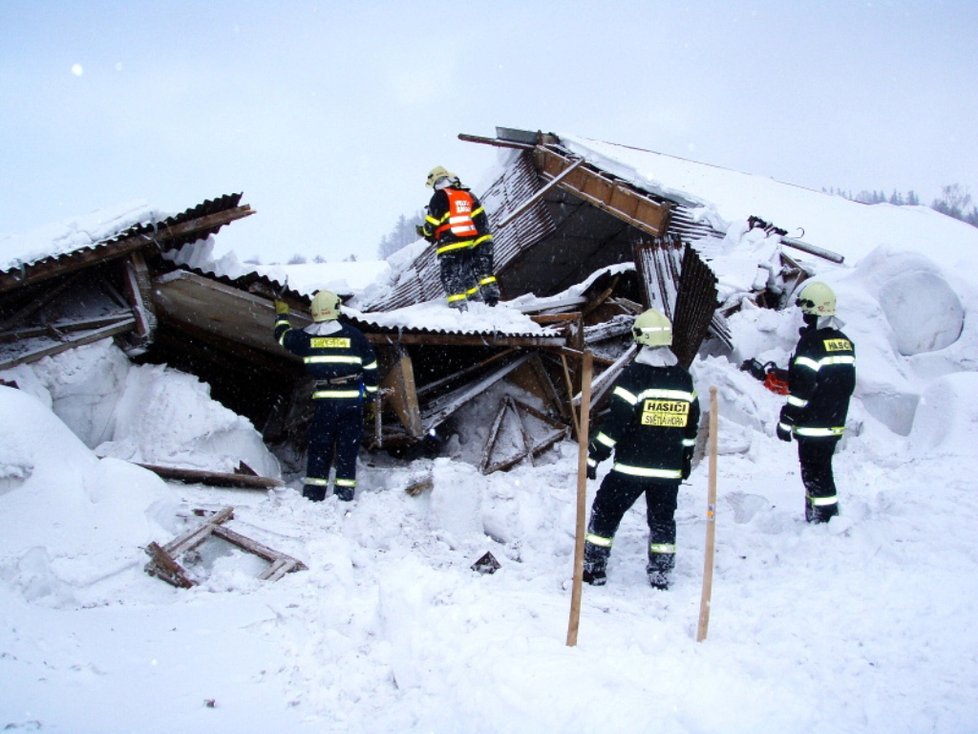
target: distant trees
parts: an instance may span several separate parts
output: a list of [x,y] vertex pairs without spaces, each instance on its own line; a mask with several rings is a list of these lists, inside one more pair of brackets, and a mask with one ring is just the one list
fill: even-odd
[[[950,184],[942,187],[941,197],[932,201],[931,208],[948,216],[978,227],[978,207],[972,204],[972,198],[967,189],[959,184]],[[838,196],[864,204],[874,204],[887,203],[901,206],[905,205],[917,206],[921,203],[917,194],[912,189],[903,195],[895,190],[888,198],[883,191],[860,191],[855,197],[850,191],[834,188],[823,189],[823,192]]]
[[887,197],[883,191],[871,191],[863,190],[854,196],[851,191],[834,188],[823,189],[823,192],[842,197],[852,201],[870,205],[874,204],[887,203],[897,205],[904,205],[915,206],[920,204],[920,199],[914,191],[910,190],[904,194],[895,190]]
[[307,259],[303,255],[299,254],[294,254],[287,262],[288,265],[301,265],[307,263]]
[[382,237],[378,249],[378,255],[381,259],[385,259],[405,246],[411,244],[419,239],[415,228],[423,223],[424,215],[423,211],[419,211],[410,216],[400,215],[391,232]]
[[970,193],[963,187],[957,184],[942,186],[942,198],[933,201],[932,208],[946,215],[965,222],[978,228],[978,208],[971,204],[972,200]]

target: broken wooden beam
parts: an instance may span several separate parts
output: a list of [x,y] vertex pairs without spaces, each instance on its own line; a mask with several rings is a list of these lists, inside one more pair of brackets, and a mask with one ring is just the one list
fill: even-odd
[[271,548],[251,538],[223,526],[225,522],[233,518],[233,507],[227,506],[208,516],[203,524],[186,532],[163,546],[151,541],[145,549],[151,560],[143,569],[150,575],[155,576],[179,588],[191,588],[199,584],[194,578],[177,560],[185,553],[196,548],[213,537],[217,537],[270,563],[257,578],[264,580],[274,581],[293,571],[305,570],[307,566],[299,560]]
[[30,363],[75,347],[91,343],[120,334],[126,333],[135,327],[136,319],[131,315],[108,326],[88,331],[79,332],[79,336],[56,342],[46,341],[40,346],[4,360],[0,361],[0,369],[9,369],[21,364]]
[[273,478],[241,473],[225,473],[199,470],[186,468],[162,466],[135,462],[140,466],[153,472],[162,478],[188,483],[197,483],[212,486],[254,489],[268,489],[285,486],[283,482]]

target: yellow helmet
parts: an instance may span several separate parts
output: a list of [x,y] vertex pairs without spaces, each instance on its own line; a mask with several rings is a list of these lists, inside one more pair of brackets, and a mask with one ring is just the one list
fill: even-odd
[[317,292],[312,300],[311,309],[311,314],[314,322],[319,322],[338,319],[341,301],[338,295],[328,290],[321,290]]
[[836,297],[831,288],[822,282],[811,282],[804,286],[794,304],[802,309],[802,313],[818,316],[828,316],[836,314]]
[[453,174],[442,166],[435,166],[429,173],[426,180],[426,186],[430,188],[434,187],[436,182],[443,178],[447,178],[450,180],[458,178]]
[[644,346],[671,346],[673,334],[671,322],[666,316],[656,309],[649,309],[636,317],[632,328],[634,340],[637,344]]

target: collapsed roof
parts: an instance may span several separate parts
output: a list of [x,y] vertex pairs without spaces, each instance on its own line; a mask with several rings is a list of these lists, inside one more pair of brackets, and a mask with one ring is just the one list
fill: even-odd
[[[408,447],[422,443],[463,406],[499,385],[513,385],[523,398],[504,397],[500,404],[520,413],[524,447],[516,456],[532,459],[557,437],[574,429],[575,398],[581,390],[577,358],[585,348],[596,353],[598,371],[595,386],[608,385],[630,356],[628,334],[633,315],[654,305],[674,319],[677,356],[688,366],[706,338],[722,351],[730,346],[714,277],[705,258],[726,236],[690,194],[657,188],[575,143],[547,134],[499,128],[496,138],[459,137],[514,150],[505,170],[482,196],[494,230],[496,267],[506,304],[477,318],[426,321],[411,310],[426,302],[442,303],[442,292],[432,248],[426,248],[390,285],[350,299],[343,313],[376,346],[383,376],[383,402],[368,440],[373,446]],[[233,275],[194,265],[185,252],[235,220],[254,213],[235,193],[210,200],[172,217],[152,216],[92,240],[8,265],[0,274],[0,371],[100,338],[114,337],[133,360],[167,363],[209,382],[214,397],[254,422],[269,443],[302,444],[308,409],[308,384],[300,364],[271,338],[276,293],[293,307],[293,325],[307,324],[310,297],[258,272]],[[505,467],[508,459],[490,455],[498,437],[493,430],[481,460],[484,467]],[[786,257],[782,275],[804,277],[804,270]],[[525,429],[528,423],[539,424],[543,439]],[[783,232],[785,245],[806,247]],[[604,393],[596,388],[593,401],[599,405]]]

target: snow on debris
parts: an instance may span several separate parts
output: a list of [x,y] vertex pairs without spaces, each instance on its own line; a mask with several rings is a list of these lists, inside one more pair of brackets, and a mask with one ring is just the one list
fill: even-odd
[[97,210],[86,215],[66,219],[60,222],[40,227],[21,235],[0,235],[0,271],[5,271],[52,257],[56,257],[95,245],[133,227],[165,219],[169,215],[151,208],[143,202],[132,202]]

